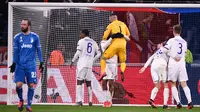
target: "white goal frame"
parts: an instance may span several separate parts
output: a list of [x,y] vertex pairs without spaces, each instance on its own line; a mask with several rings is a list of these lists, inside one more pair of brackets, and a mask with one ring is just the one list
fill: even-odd
[[[144,8],[200,8],[200,4],[165,4],[147,3],[142,4],[138,3],[130,3],[126,4],[114,3],[46,3],[24,2],[9,2],[8,7],[8,66],[12,64],[13,54],[12,55],[13,49],[12,50],[13,42],[13,7],[16,6],[29,7],[38,8],[39,7],[47,9],[50,8],[54,7],[59,8],[67,8],[67,7],[71,8],[80,7],[84,8],[91,7],[89,8],[96,7],[120,7],[129,8],[133,7]],[[7,76],[7,97],[7,105],[13,105],[10,97],[12,93],[11,89],[12,79],[12,72],[11,74],[9,69],[8,71]],[[134,105],[134,104],[131,106],[147,106],[145,105]],[[49,103],[45,103],[43,104],[47,104]],[[126,106],[130,106],[130,103],[129,105]],[[43,103],[38,103],[41,104]],[[119,106],[122,104],[118,105]],[[127,105],[122,105],[125,106]],[[39,8],[38,10],[40,10]]]

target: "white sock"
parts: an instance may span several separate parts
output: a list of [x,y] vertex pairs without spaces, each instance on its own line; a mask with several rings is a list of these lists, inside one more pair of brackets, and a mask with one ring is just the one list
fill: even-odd
[[77,91],[76,89],[77,98],[77,102],[83,101],[82,100],[82,85],[77,85]]
[[164,98],[164,105],[167,105],[168,100],[169,96],[169,89],[168,88],[164,88],[163,96]]
[[180,104],[180,100],[178,95],[178,91],[176,87],[172,87],[172,94],[178,105],[179,102]]
[[187,87],[189,86],[187,86],[183,88],[185,95],[188,101],[188,105],[191,101],[192,103],[191,97],[191,93],[189,88]]
[[105,101],[109,101],[110,99],[110,92],[106,90],[104,90]]
[[89,102],[92,102],[92,91],[91,87],[87,87],[88,89]]
[[154,100],[157,94],[158,90],[158,88],[156,87],[154,87],[151,92],[151,96],[150,99],[153,100]]
[[113,94],[114,96],[114,90],[111,95],[110,91],[109,90],[109,94],[110,100],[108,101],[112,102]]

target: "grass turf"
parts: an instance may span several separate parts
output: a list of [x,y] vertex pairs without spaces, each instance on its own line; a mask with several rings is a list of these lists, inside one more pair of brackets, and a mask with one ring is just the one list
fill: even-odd
[[[67,106],[65,105],[61,106],[57,106],[47,105],[49,106],[43,105],[34,105],[32,106],[33,112],[200,112],[200,108],[198,107],[196,107],[191,110],[189,110],[185,108],[179,109],[174,108],[176,107],[171,107],[171,109],[165,110],[160,107],[156,109],[152,109],[151,107],[119,107],[115,106],[110,108],[105,108],[98,106],[88,107],[90,106],[81,106],[83,107],[75,106]],[[18,112],[17,106],[14,106],[0,105],[0,112]],[[25,110],[25,108],[23,112],[27,112]]]

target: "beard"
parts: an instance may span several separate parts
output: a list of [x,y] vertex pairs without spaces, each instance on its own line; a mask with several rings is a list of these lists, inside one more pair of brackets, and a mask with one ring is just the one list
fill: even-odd
[[24,34],[25,33],[28,31],[28,27],[24,28],[21,28],[21,30]]

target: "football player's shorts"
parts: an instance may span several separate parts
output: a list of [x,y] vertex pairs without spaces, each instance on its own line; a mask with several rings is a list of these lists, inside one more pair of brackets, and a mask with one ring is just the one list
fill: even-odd
[[163,61],[161,59],[159,62],[159,60],[156,62],[154,61],[151,66],[151,74],[153,82],[156,83],[162,81],[163,83],[167,82],[167,73],[166,68],[167,70],[167,64],[165,62],[161,63],[159,63]]
[[181,82],[189,80],[188,79],[188,75],[187,74],[186,67],[184,65],[176,66],[170,66],[169,64],[168,71],[168,80],[171,81],[176,82],[177,81]]
[[37,84],[37,79],[36,68],[25,69],[20,67],[21,66],[16,66],[16,67],[14,75],[14,82],[16,83],[18,82],[29,83],[27,84],[32,83]]
[[89,68],[83,67],[85,68],[79,68],[81,69],[77,68],[76,70],[77,80],[82,80],[91,81],[92,79],[92,74],[93,76],[92,70],[93,69]]
[[107,62],[106,67],[106,76],[102,79],[107,80],[117,80],[117,75],[118,77],[117,72],[118,68],[118,64],[108,64]]

